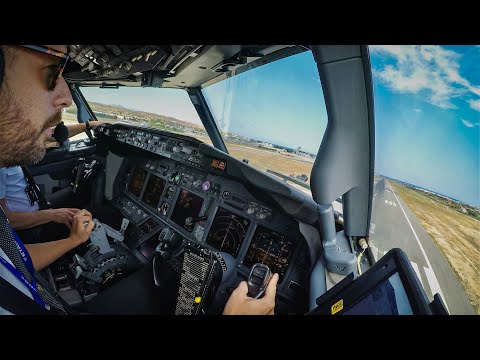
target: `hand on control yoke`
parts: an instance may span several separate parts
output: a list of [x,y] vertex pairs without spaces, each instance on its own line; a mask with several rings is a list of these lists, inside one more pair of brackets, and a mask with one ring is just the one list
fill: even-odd
[[[236,289],[232,293],[224,309],[223,315],[273,315],[275,306],[275,295],[279,276],[276,272],[272,277],[269,269],[264,273],[258,271],[258,268],[255,263],[249,277],[250,289],[246,281],[242,281]],[[249,291],[257,291],[254,295],[259,297],[257,298],[249,297]],[[253,276],[254,270],[257,268],[257,272]],[[259,282],[259,278],[261,280],[260,284],[254,284]],[[264,296],[260,298],[260,297],[264,291]]]

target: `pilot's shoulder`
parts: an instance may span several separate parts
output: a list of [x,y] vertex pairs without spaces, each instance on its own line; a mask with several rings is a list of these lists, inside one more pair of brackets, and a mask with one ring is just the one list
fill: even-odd
[[20,166],[13,166],[15,167],[1,168],[0,167],[0,171],[4,171],[7,175],[15,175],[23,172]]

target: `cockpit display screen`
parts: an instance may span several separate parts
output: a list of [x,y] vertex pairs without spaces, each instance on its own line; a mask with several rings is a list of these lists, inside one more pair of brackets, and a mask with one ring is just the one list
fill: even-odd
[[134,195],[138,197],[141,193],[145,180],[148,174],[149,173],[145,170],[139,167],[137,167],[132,175],[128,190]]
[[144,202],[153,207],[156,208],[158,204],[164,188],[166,184],[165,180],[155,175],[151,174],[149,179],[144,193],[142,199]]
[[206,242],[221,251],[227,252],[233,256],[237,256],[238,251],[245,238],[250,222],[249,220],[238,215],[226,209],[219,207],[206,240]]
[[199,219],[199,214],[201,210],[203,203],[203,198],[192,193],[182,188],[179,195],[173,211],[171,216],[171,220],[178,225],[182,227],[188,231],[188,232],[192,232],[195,224]]
[[278,273],[280,277],[278,281],[281,281],[286,272],[297,242],[297,238],[288,238],[284,235],[259,225],[257,227],[250,245],[243,261],[243,264],[248,267],[252,267],[256,263],[262,263],[268,266],[273,273]]

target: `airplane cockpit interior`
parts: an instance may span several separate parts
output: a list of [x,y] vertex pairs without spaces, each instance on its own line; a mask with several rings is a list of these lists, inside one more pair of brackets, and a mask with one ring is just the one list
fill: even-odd
[[[236,285],[250,278],[253,265],[263,264],[279,276],[274,313],[281,315],[356,313],[354,308],[348,309],[347,302],[358,304],[375,285],[361,286],[358,279],[375,278],[375,284],[389,282],[399,297],[395,306],[369,311],[375,313],[433,313],[427,300],[419,283],[397,250],[376,265],[366,245],[368,241],[372,196],[374,149],[374,122],[372,84],[367,46],[351,45],[68,45],[69,61],[62,73],[72,93],[78,122],[89,122],[86,137],[80,140],[64,139],[59,146],[49,149],[43,161],[28,168],[47,197],[66,192],[62,201],[70,207],[85,208],[91,212],[96,224],[88,241],[64,255],[42,272],[65,302],[80,312],[96,314],[142,314],[219,315]],[[303,180],[260,169],[235,154],[236,149],[225,144],[236,137],[219,126],[219,119],[232,112],[241,119],[243,107],[235,104],[235,79],[298,54],[307,54],[313,59],[318,82],[309,91],[319,93],[326,106],[328,117],[325,134],[320,134],[311,172],[305,175],[310,179],[309,192],[296,185]],[[199,119],[205,136],[194,130],[185,130],[188,124],[172,121],[181,131],[174,131],[173,126],[155,126],[140,101],[134,108],[137,114],[145,114],[144,120],[115,113],[117,122],[104,121],[85,94],[93,89],[101,94],[132,88],[161,88],[167,91],[183,91]],[[227,94],[218,105],[205,95],[210,86],[211,93],[225,89]],[[348,295],[337,296],[348,283],[358,283],[357,290],[350,286]],[[291,119],[301,127],[302,109],[298,108],[298,119]],[[292,74],[282,73],[282,82],[289,83]],[[278,101],[290,103],[289,93]],[[237,138],[236,148],[244,146]],[[256,87],[247,90],[254,96]]]

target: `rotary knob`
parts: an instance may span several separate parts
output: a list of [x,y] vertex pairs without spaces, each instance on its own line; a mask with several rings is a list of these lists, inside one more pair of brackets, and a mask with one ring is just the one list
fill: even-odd
[[206,180],[202,183],[202,189],[203,191],[207,191],[209,190],[211,185],[210,181]]

